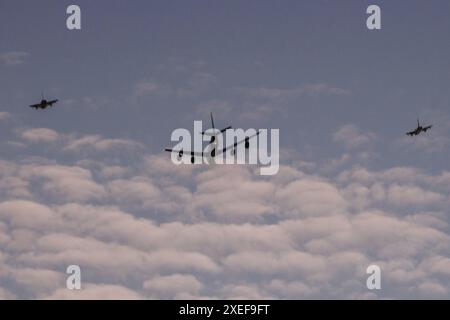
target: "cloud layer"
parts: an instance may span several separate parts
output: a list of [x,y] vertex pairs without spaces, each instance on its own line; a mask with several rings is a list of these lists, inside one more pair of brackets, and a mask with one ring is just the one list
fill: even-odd
[[[132,163],[109,157],[108,152],[123,148],[123,140],[89,136],[77,138],[40,128],[24,131],[18,134],[28,146],[59,141],[65,160],[56,162],[48,158],[33,159],[25,157],[18,161],[0,160],[0,298],[64,298],[174,299],[231,298],[258,299],[270,298],[293,299],[324,298],[449,298],[450,271],[450,240],[448,224],[450,172],[430,175],[416,168],[400,167],[377,171],[362,167],[350,167],[331,177],[308,174],[295,167],[301,159],[284,164],[276,177],[263,177],[257,174],[259,168],[240,166],[174,166],[167,155],[144,154],[141,148],[134,149],[140,156]],[[73,264],[80,265],[82,272],[82,290],[77,292],[65,289],[66,267]],[[382,290],[373,292],[366,288],[366,268],[373,263],[382,268]],[[83,148],[87,145],[103,152],[96,159],[70,160],[73,153],[66,151]],[[139,146],[138,142],[126,140],[128,145]]]

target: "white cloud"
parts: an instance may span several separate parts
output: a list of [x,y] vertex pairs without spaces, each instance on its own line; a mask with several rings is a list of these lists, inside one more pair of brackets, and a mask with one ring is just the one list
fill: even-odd
[[278,188],[276,192],[276,196],[279,200],[283,212],[287,212],[293,216],[312,216],[330,215],[344,211],[347,205],[339,190],[331,184],[327,182],[309,178],[295,181],[283,187]]
[[339,128],[333,135],[333,140],[337,142],[343,143],[346,147],[350,149],[355,148],[362,146],[367,145],[372,142],[376,139],[376,135],[371,132],[362,132],[356,125],[348,124],[350,125],[345,125]]
[[433,296],[438,297],[447,298],[449,293],[448,288],[439,283],[435,281],[428,281],[421,283],[418,287],[419,292],[420,292],[423,297]]
[[202,283],[193,275],[175,274],[167,276],[161,276],[145,281],[143,285],[143,288],[148,291],[151,296],[157,298],[168,298],[175,297],[187,294],[193,295],[197,295],[203,287]]
[[224,263],[230,270],[232,272],[252,274],[273,275],[284,275],[304,277],[314,277],[316,274],[325,272],[326,266],[326,262],[324,257],[304,252],[291,250],[293,251],[289,251],[276,253],[267,253],[259,251],[250,252],[242,252],[228,256],[224,259]]
[[[446,297],[449,278],[450,237],[448,233],[448,171],[433,176],[417,169],[400,167],[381,171],[373,171],[360,167],[344,171],[334,179],[307,174],[289,165],[281,166],[279,175],[268,178],[255,174],[256,168],[240,166],[173,166],[165,155],[145,155],[137,166],[129,166],[118,160],[111,163],[107,155],[103,161],[86,159],[74,165],[58,164],[54,161],[32,158],[21,161],[0,161],[0,284],[0,296],[34,298],[125,298],[246,298],[375,298]],[[367,265],[375,263],[382,267],[383,291],[374,295],[368,293],[365,286]],[[71,264],[81,265],[83,290],[76,292],[65,289],[65,268]]]
[[58,287],[64,285],[65,281],[65,276],[63,273],[52,270],[48,270],[36,268],[21,268],[10,270],[9,276],[15,280],[17,284],[24,288],[28,291],[41,295],[45,292],[50,292],[53,288]]
[[129,171],[126,167],[120,166],[105,166],[103,165],[101,169],[101,173],[104,177],[108,179],[115,178],[119,178],[125,176]]
[[127,202],[136,204],[137,203],[142,206],[148,208],[154,208],[153,204],[161,198],[161,192],[158,187],[154,185],[150,179],[142,177],[135,177],[129,180],[113,180],[108,184],[108,188],[114,198],[119,202]]
[[0,215],[4,221],[8,222],[8,224],[14,227],[29,229],[37,229],[46,228],[52,226],[56,217],[55,213],[46,206],[34,202],[19,200],[14,200],[0,203]]
[[89,135],[79,138],[71,139],[63,149],[63,150],[67,151],[76,152],[82,150],[91,150],[98,151],[102,152],[119,148],[120,149],[131,149],[142,148],[143,145],[135,141],[127,139],[107,139],[103,138],[99,135]]
[[28,129],[22,132],[21,135],[22,138],[30,142],[38,143],[41,142],[45,143],[46,142],[53,142],[57,141],[60,137],[60,135],[55,131],[50,129],[44,128],[35,128],[33,129]]
[[406,206],[405,205],[418,207],[418,206],[439,204],[446,199],[444,195],[434,192],[425,190],[421,188],[415,186],[395,185],[391,185],[387,191],[387,195],[388,201],[392,202],[393,204]]
[[119,285],[101,284],[94,284],[88,283],[83,286],[82,290],[57,289],[51,295],[40,297],[49,300],[99,300],[97,299],[106,300],[138,300],[143,298],[140,294],[128,288]]
[[3,288],[0,288],[0,300],[12,300],[17,298],[16,296],[7,290]]
[[19,174],[23,178],[27,178],[35,183],[43,194],[54,197],[54,199],[60,202],[69,201],[85,201],[91,199],[98,199],[106,195],[106,193],[103,186],[95,182],[90,171],[76,166],[50,165],[24,165]]

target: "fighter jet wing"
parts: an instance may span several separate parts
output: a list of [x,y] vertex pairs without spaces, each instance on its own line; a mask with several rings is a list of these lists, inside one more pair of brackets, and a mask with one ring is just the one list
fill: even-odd
[[51,106],[55,103],[59,101],[56,99],[54,100],[52,100],[47,103],[50,107]]
[[406,133],[407,135],[412,136],[420,134],[420,131],[417,129],[414,130]]
[[433,127],[433,125],[429,125],[431,126],[424,127],[423,130],[425,132]]
[[229,150],[234,148],[243,143],[248,139],[249,140],[259,135],[260,132],[257,132],[257,133],[249,137],[246,137],[245,139],[235,143],[234,144],[227,147],[222,150],[220,150],[218,154],[227,152]]
[[29,107],[37,109],[40,107],[40,104],[32,104],[34,105],[30,105]]

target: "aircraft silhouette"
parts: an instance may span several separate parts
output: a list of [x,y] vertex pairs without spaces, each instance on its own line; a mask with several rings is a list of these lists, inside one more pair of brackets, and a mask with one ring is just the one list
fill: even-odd
[[431,129],[433,125],[425,126],[427,127],[422,127],[420,124],[419,119],[417,119],[417,128],[414,130],[410,132],[405,133],[410,136],[418,135],[422,133],[423,132],[427,132],[427,130]]
[[40,109],[46,109],[48,107],[53,107],[51,106],[59,101],[57,99],[48,101],[45,99],[43,93],[42,95],[42,99],[40,103],[36,104],[30,105],[31,108]]
[[181,149],[179,150],[169,149],[165,149],[165,151],[178,154],[177,157],[179,160],[185,155],[190,155],[190,161],[193,165],[195,162],[195,157],[202,157],[200,158],[209,157],[214,158],[219,155],[226,152],[231,149],[233,155],[237,146],[245,142],[245,148],[248,149],[250,145],[249,140],[259,135],[259,132],[251,136],[246,137],[242,140],[222,149],[217,149],[218,145],[216,136],[223,133],[227,130],[233,127],[229,126],[221,130],[215,130],[214,120],[212,112],[210,115],[211,118],[212,132],[204,131],[200,134],[211,137],[209,144],[209,150],[207,153],[203,152],[198,152],[185,150]]

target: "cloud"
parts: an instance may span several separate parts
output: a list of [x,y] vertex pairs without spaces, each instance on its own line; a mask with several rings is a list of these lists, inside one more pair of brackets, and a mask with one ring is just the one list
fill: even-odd
[[351,93],[349,91],[341,88],[335,87],[325,83],[316,83],[312,84],[307,84],[303,86],[296,87],[287,89],[273,88],[268,88],[264,87],[253,89],[255,88],[242,88],[237,90],[246,95],[251,97],[268,99],[273,100],[286,100],[295,99],[304,96],[336,95],[348,95]]
[[349,149],[351,149],[359,147],[370,144],[372,142],[376,139],[376,135],[371,132],[361,132],[359,128],[355,125],[349,124],[350,125],[345,125],[339,128],[333,135],[333,140],[341,143],[345,145]]
[[343,212],[347,205],[339,190],[331,184],[327,182],[309,178],[295,181],[285,186],[280,188],[276,191],[276,195],[282,207],[283,212],[287,212],[291,215],[296,216],[305,216],[312,215],[317,216],[333,214],[337,212]]
[[165,84],[163,84],[154,79],[145,81],[143,80],[135,84],[133,88],[133,98],[137,98],[148,95],[160,95],[164,96],[168,94],[172,91],[172,89],[169,85]]
[[0,288],[0,300],[12,300],[17,298],[17,297],[7,290],[3,288]]
[[41,269],[37,268],[20,268],[11,270],[9,276],[16,281],[18,285],[22,287],[34,294],[42,295],[45,292],[49,292],[54,288],[63,285],[65,281],[65,277],[63,273],[52,270]]
[[435,192],[425,190],[421,188],[415,186],[395,185],[391,185],[387,191],[388,202],[389,201],[397,205],[420,206],[438,204],[445,200],[447,198],[443,195]]
[[3,197],[11,198],[30,198],[33,196],[29,190],[29,181],[17,176],[20,167],[15,164],[9,162],[1,161],[0,159],[0,198],[3,194]]
[[135,177],[130,180],[113,180],[108,184],[108,188],[111,193],[118,202],[126,201],[131,202],[135,204],[138,203],[143,207],[152,208],[155,201],[161,197],[161,192],[158,187],[154,185],[150,179],[142,177]]
[[419,292],[420,292],[423,297],[431,296],[435,296],[444,298],[448,297],[449,292],[447,288],[441,284],[435,281],[428,281],[421,283],[418,287]]
[[450,144],[450,138],[448,137],[448,133],[443,130],[436,130],[424,133],[418,136],[410,137],[405,136],[394,141],[394,146],[397,146],[405,150],[412,151],[422,150],[430,153],[437,152],[441,152],[446,149],[447,149]]
[[101,152],[107,151],[115,149],[131,149],[142,148],[143,146],[142,144],[132,140],[126,139],[106,139],[98,135],[88,135],[80,138],[72,138],[63,149],[64,151],[77,152],[83,150],[92,150],[96,151]]
[[[168,299],[239,298],[251,299],[280,298],[284,299],[343,298],[381,298],[446,297],[450,276],[449,272],[450,238],[448,233],[449,173],[443,172],[433,175],[413,167],[398,167],[377,171],[362,167],[351,168],[329,178],[303,172],[297,168],[298,157],[291,155],[292,162],[284,164],[277,176],[265,177],[256,174],[258,168],[250,166],[174,166],[166,155],[142,154],[134,165],[100,154],[95,161],[89,158],[73,163],[70,152],[57,161],[43,158],[24,158],[19,161],[0,160],[0,288],[0,296],[24,298],[50,298],[123,299],[158,298]],[[366,267],[376,263],[382,268],[383,290],[375,295],[366,289]],[[66,268],[73,263],[79,265],[82,271],[82,291],[70,291],[65,288]],[[78,139],[70,135],[62,135],[60,142],[66,145]]]
[[156,277],[152,279],[145,281],[143,285],[144,289],[149,292],[152,297],[162,299],[167,298],[171,298],[181,296],[188,294],[193,296],[198,294],[203,287],[203,285],[195,276],[191,275],[177,274],[172,274],[174,275]]
[[101,172],[102,175],[106,178],[116,178],[125,176],[129,171],[129,169],[125,167],[121,166],[106,166],[102,165]]
[[23,178],[28,179],[33,182],[41,193],[54,198],[57,202],[66,201],[86,201],[92,199],[98,199],[106,194],[103,186],[97,183],[93,180],[91,172],[85,169],[75,166],[53,165],[24,165],[20,171],[19,175]]
[[6,112],[0,112],[0,120],[5,120],[9,118],[11,116],[10,113]]
[[[17,227],[21,227],[27,229],[38,229],[53,226],[53,221],[56,217],[55,213],[47,207],[38,203],[21,200],[13,200],[0,203],[0,215],[4,221],[6,221],[10,226]],[[30,219],[30,213],[33,213],[32,219]]]
[[138,293],[125,287],[119,285],[99,284],[94,284],[88,283],[80,290],[57,289],[51,294],[42,298],[50,300],[99,300],[97,299],[106,300],[137,300],[142,299],[142,296]]
[[204,93],[211,89],[215,85],[216,85],[218,81],[217,77],[210,73],[197,71],[192,74],[191,76],[186,79],[185,85],[177,89],[176,93],[178,97],[182,98],[189,97],[194,97]]
[[53,142],[57,141],[60,137],[60,135],[55,131],[50,129],[44,128],[37,128],[33,129],[30,129],[26,130],[21,133],[21,137],[26,140],[30,142],[36,143],[37,142]]
[[201,71],[192,71],[192,73],[179,79],[180,75],[177,75],[177,79],[180,83],[175,86],[171,84],[166,80],[164,80],[162,75],[159,79],[154,78],[146,80],[142,80],[133,85],[131,97],[134,100],[147,96],[160,97],[164,98],[170,96],[178,98],[189,98],[196,97],[206,92],[214,86],[215,86],[218,81],[217,77],[209,73]]
[[324,272],[326,265],[325,259],[323,257],[299,251],[292,251],[294,250],[277,253],[266,253],[258,251],[254,252],[242,252],[228,256],[224,261],[224,263],[232,272],[258,274],[264,275],[289,274],[289,276],[309,276],[314,277],[314,274]]
[[266,214],[273,212],[270,202],[274,192],[273,186],[269,183],[262,181],[254,181],[249,178],[249,172],[245,169],[237,167],[231,169],[224,166],[218,166],[209,171],[201,173],[197,176],[197,190],[195,196],[191,201],[191,207],[190,212],[194,215],[203,215],[211,212],[219,220],[236,219],[252,220],[257,219]]
[[8,52],[0,53],[0,64],[4,65],[5,66],[14,66],[19,65],[24,63],[26,58],[30,55],[26,52],[16,51],[10,51],[12,52]]
[[80,136],[74,133],[64,134],[48,128],[33,128],[31,129],[20,130],[18,133],[21,138],[27,142],[36,144],[41,143],[46,143],[44,144],[59,142],[58,146],[60,146],[62,151],[74,153],[77,152],[93,152],[104,153],[113,151],[138,150],[145,148],[142,143],[130,139],[110,138],[105,138],[100,135],[84,135]]

